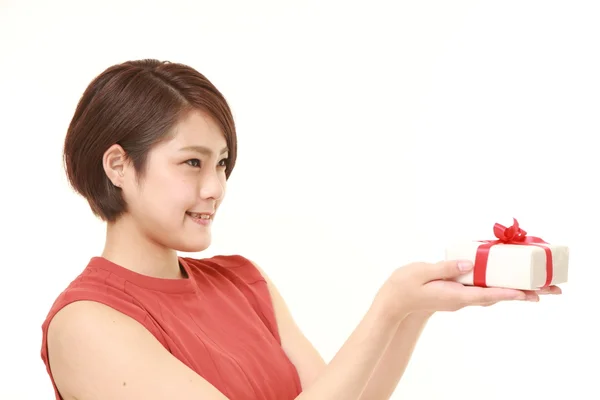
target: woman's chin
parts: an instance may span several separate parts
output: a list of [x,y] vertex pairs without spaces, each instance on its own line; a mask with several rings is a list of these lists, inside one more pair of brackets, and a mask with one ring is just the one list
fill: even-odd
[[209,232],[205,232],[199,235],[186,235],[176,242],[171,244],[172,248],[177,251],[189,253],[194,253],[201,252],[205,250],[210,246],[211,242],[211,236]]

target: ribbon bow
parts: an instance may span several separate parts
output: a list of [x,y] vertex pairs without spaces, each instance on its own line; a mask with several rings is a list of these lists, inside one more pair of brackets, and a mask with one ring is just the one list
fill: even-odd
[[553,263],[551,249],[544,245],[549,243],[540,238],[532,236],[527,236],[527,232],[520,228],[517,220],[513,217],[513,226],[506,227],[496,222],[492,230],[498,240],[479,240],[484,243],[478,247],[474,264],[473,273],[473,281],[475,286],[487,287],[486,280],[487,261],[489,256],[489,249],[495,245],[501,244],[524,245],[532,245],[542,247],[546,254],[546,280],[544,287],[550,286],[553,278]]
[[493,229],[495,235],[499,241],[506,244],[513,243],[522,242],[525,240],[527,232],[520,228],[517,220],[513,218],[513,225],[508,228],[496,222]]

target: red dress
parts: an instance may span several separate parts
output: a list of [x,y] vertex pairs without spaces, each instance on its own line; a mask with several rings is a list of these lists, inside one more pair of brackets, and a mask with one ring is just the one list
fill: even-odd
[[161,279],[139,274],[99,257],[92,258],[85,269],[55,301],[42,326],[43,335],[41,355],[55,390],[56,399],[61,400],[50,371],[47,348],[47,329],[52,317],[63,307],[74,301],[89,300],[105,304],[131,317],[147,328],[167,350],[218,389],[229,399],[285,400],[297,398],[302,389],[297,371],[282,349],[274,313],[267,285],[261,274],[250,261],[240,256],[216,256],[204,259],[179,258],[190,279]]

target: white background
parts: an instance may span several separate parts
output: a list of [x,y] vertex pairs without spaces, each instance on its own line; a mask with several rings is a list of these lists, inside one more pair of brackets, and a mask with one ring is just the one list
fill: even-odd
[[395,268],[416,260],[440,261],[446,244],[457,239],[493,239],[493,223],[510,224],[513,215],[529,233],[571,248],[570,282],[563,286],[564,294],[535,304],[507,304],[434,316],[423,335],[394,399],[467,399],[589,398],[597,394],[598,336],[598,236],[600,195],[598,191],[600,107],[600,13],[597,1],[327,1],[32,1],[0,1],[0,80],[2,287],[0,294],[0,399],[52,399],[53,393],[40,356],[41,324],[56,295],[102,250],[105,226],[93,217],[86,203],[67,187],[61,163],[61,144],[78,100],[90,80],[111,64],[138,58],[156,58],[190,64],[211,79],[230,101],[239,129],[239,159],[229,183],[229,191],[214,227],[214,244],[205,255],[239,253],[257,261],[278,285],[303,330],[327,360],[332,357],[362,316],[378,288]]

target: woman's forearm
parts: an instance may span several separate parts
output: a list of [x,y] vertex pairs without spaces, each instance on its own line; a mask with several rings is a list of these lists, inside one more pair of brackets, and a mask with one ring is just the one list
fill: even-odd
[[407,316],[400,324],[394,336],[384,354],[380,360],[360,399],[363,400],[383,400],[391,397],[407,367],[417,342],[425,326],[432,313],[414,313]]
[[384,305],[376,299],[357,327],[313,384],[304,390],[297,400],[350,400],[359,399],[380,360],[394,337],[399,325],[399,319],[390,317],[386,312]]

